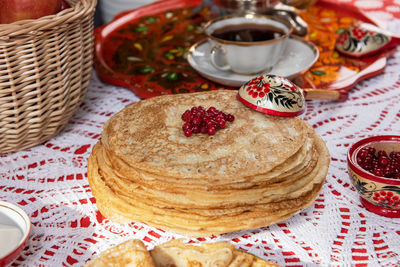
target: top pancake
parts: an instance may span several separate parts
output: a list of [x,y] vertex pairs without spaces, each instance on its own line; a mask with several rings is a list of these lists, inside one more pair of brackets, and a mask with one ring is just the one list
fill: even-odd
[[[105,124],[102,136],[102,142],[106,150],[111,151],[118,158],[135,168],[159,175],[184,178],[204,178],[211,177],[223,179],[264,174],[285,161],[299,150],[305,142],[307,133],[305,122],[296,117],[274,117],[253,110],[245,106],[236,99],[237,91],[224,90],[197,93],[161,96],[137,102],[125,108],[114,116]],[[211,106],[235,116],[235,121],[227,124],[226,128],[217,131],[215,135],[195,134],[188,138],[183,133],[182,128],[183,122],[181,116],[185,110],[200,105],[206,108]]]

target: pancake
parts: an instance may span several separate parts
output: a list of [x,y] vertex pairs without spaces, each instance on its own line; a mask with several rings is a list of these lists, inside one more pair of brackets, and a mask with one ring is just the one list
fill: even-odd
[[[231,208],[237,206],[245,206],[253,204],[267,203],[273,201],[277,201],[283,198],[289,198],[293,195],[298,196],[303,192],[312,188],[314,183],[318,183],[325,179],[325,174],[319,170],[325,165],[322,157],[318,163],[312,166],[307,172],[302,172],[303,176],[295,176],[293,179],[289,178],[284,181],[273,184],[269,184],[263,187],[258,186],[244,189],[202,190],[203,189],[192,190],[188,194],[188,189],[184,187],[174,187],[170,189],[152,186],[147,186],[143,184],[138,184],[126,179],[119,177],[110,169],[104,170],[104,165],[101,165],[101,174],[106,184],[116,193],[129,196],[136,201],[146,201],[155,204],[159,207],[167,208],[178,207],[195,209],[204,208],[211,208],[218,207]],[[316,174],[320,171],[320,175]]]
[[151,206],[151,202],[146,203],[142,203],[133,200],[128,196],[114,193],[110,188],[106,186],[98,172],[98,168],[92,156],[89,158],[90,166],[88,176],[92,191],[96,198],[98,208],[103,215],[113,221],[123,223],[133,221],[141,221],[153,226],[192,236],[198,236],[218,234],[240,230],[251,229],[269,225],[283,220],[288,218],[299,210],[311,205],[322,187],[322,183],[314,185],[311,191],[295,199],[291,199],[255,206],[259,208],[254,211],[246,211],[230,216],[219,216],[215,213],[213,217],[196,215],[188,210],[186,213],[181,210],[171,209],[163,209]]
[[[106,149],[125,161],[131,167],[159,175],[193,179],[228,179],[232,181],[241,177],[252,176],[269,171],[285,161],[299,150],[304,143],[306,138],[305,124],[298,118],[276,117],[263,114],[248,108],[236,100],[237,91],[227,90],[214,91],[198,93],[161,96],[139,101],[125,108],[106,122],[102,135],[102,142]],[[220,130],[213,136],[198,134],[188,138],[183,133],[181,116],[187,109],[200,104],[205,107],[214,106],[218,109],[235,115],[235,122],[227,124],[226,128]]]
[[[320,192],[326,177],[330,160],[329,152],[325,144],[310,125],[296,117],[273,117],[250,109],[236,100],[236,92],[225,90],[209,92],[157,97],[132,104],[115,115],[105,124],[102,134],[102,139],[94,146],[88,161],[88,179],[99,210],[106,218],[119,223],[139,221],[149,225],[189,236],[206,236],[267,226],[288,219],[299,211],[311,205]],[[191,107],[200,105],[207,107],[212,106],[234,115],[235,120],[212,136],[201,134],[194,135],[189,138],[183,135],[181,114]]]
[[210,177],[199,179],[183,179],[178,177],[162,176],[147,172],[144,170],[134,168],[128,165],[121,159],[119,159],[114,156],[102,146],[100,149],[101,150],[99,157],[103,164],[106,164],[115,171],[117,175],[131,180],[134,182],[142,184],[151,184],[157,188],[164,185],[168,185],[176,187],[183,186],[186,188],[203,188],[209,190],[224,188],[240,188],[253,187],[268,184],[275,183],[283,180],[287,177],[291,177],[295,174],[305,170],[312,161],[313,140],[310,136],[305,142],[301,149],[283,163],[277,166],[272,171],[254,176],[237,177],[233,181],[229,179],[215,179],[214,177]]

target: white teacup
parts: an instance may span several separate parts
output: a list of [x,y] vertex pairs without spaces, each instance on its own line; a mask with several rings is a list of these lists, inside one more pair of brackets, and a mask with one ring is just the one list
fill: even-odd
[[212,48],[210,56],[211,62],[214,67],[221,70],[244,74],[253,74],[263,72],[268,72],[280,60],[286,44],[286,41],[292,30],[291,24],[278,18],[269,16],[252,14],[244,15],[233,15],[221,17],[210,21],[205,25],[205,30]]

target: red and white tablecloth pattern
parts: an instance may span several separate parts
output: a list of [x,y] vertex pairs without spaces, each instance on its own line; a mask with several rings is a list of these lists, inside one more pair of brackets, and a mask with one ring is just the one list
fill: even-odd
[[[307,111],[302,117],[311,124],[327,143],[332,159],[326,182],[321,193],[313,205],[284,222],[263,228],[192,240],[196,242],[211,241],[230,241],[239,248],[284,266],[350,265],[363,266],[400,266],[400,219],[384,218],[369,212],[361,206],[358,195],[350,182],[347,171],[346,152],[351,144],[365,136],[383,134],[400,134],[400,48],[389,61],[383,74],[361,82],[351,91],[348,102],[308,101]],[[92,147],[99,139],[103,124],[111,116],[127,105],[139,100],[131,91],[100,82],[94,73],[88,92],[83,103],[60,134],[42,145],[8,155],[0,155],[0,199],[19,205],[29,215],[33,227],[27,246],[13,265],[30,266],[81,266],[96,254],[125,240],[136,238],[143,240],[149,249],[156,245],[180,236],[136,222],[120,225],[105,219],[99,212],[87,181],[86,169],[88,157]],[[400,0],[342,0],[342,2],[351,2],[377,19],[386,21],[390,30],[400,35]]]

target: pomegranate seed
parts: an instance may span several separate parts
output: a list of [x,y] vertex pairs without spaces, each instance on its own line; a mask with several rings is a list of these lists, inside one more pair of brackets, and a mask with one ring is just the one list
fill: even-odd
[[389,163],[389,159],[385,156],[381,156],[380,158],[379,156],[378,162],[379,166],[384,167],[386,167]]
[[386,177],[390,177],[392,175],[393,171],[393,169],[389,166],[385,168],[384,171],[384,176]]
[[377,154],[378,158],[380,157],[384,157],[382,156],[387,157],[387,155],[386,151],[382,150],[380,150],[380,152],[379,150]]
[[364,159],[365,159],[365,157],[369,154],[368,151],[364,150],[361,150],[358,155],[359,158]]
[[364,167],[367,171],[368,169],[368,171],[373,169],[372,165],[370,164],[365,164]]
[[396,171],[400,172],[400,163],[396,163],[392,164],[392,166]]
[[367,164],[368,163],[372,164],[372,161],[373,159],[371,155],[367,155],[364,160]]
[[375,175],[390,178],[396,179],[400,179],[400,151],[393,151],[389,153],[384,150],[375,151],[377,150],[373,147],[365,147],[360,150],[357,155],[356,160],[358,165],[365,170],[370,172]]
[[373,175],[374,174],[378,176],[383,176],[383,172],[382,169],[376,169],[373,171]]

